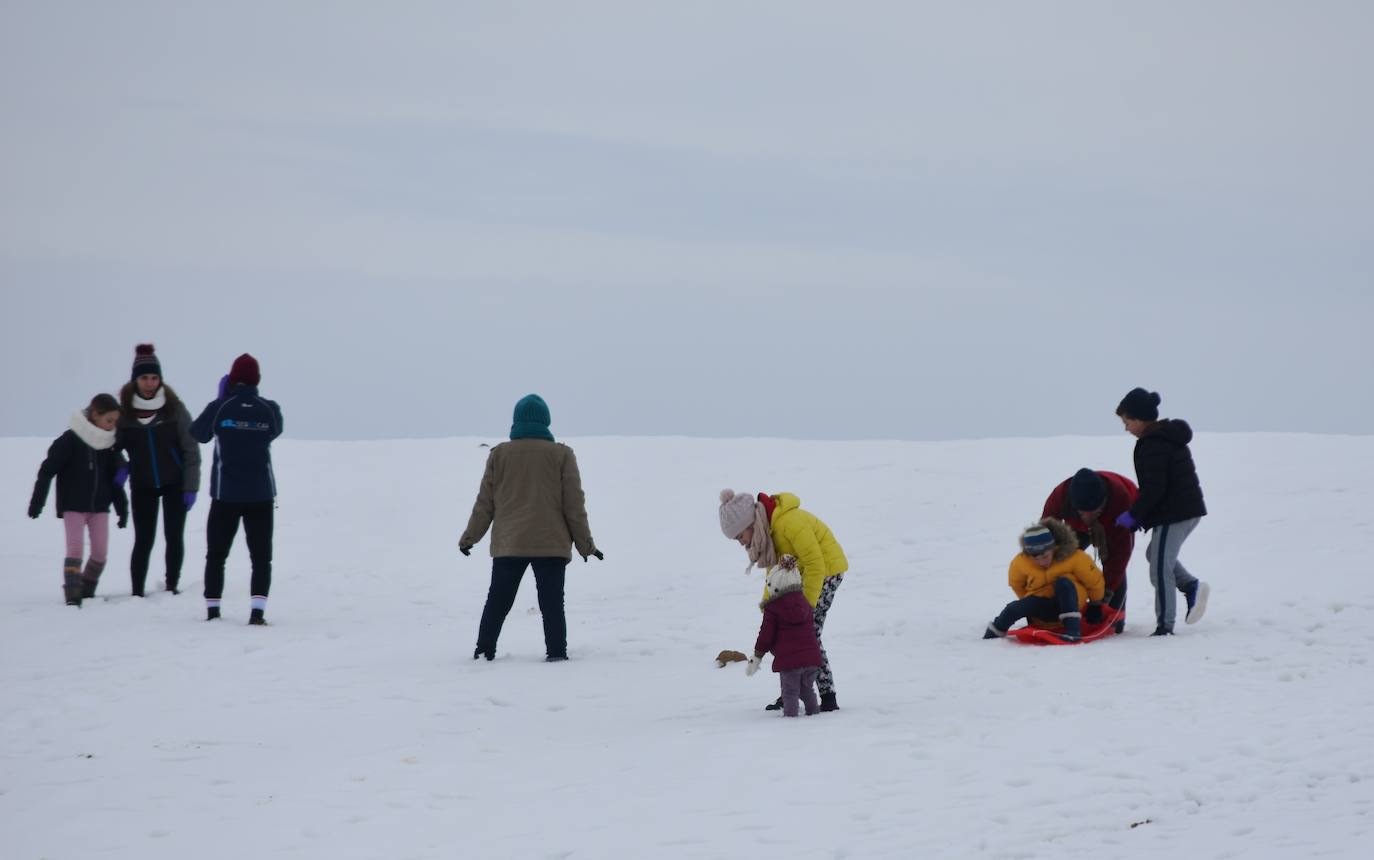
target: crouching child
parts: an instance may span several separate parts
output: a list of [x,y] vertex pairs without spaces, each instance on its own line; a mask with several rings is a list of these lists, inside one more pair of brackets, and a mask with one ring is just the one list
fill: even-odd
[[762,656],[771,651],[774,655],[772,670],[779,674],[783,714],[787,717],[797,717],[799,712],[799,699],[808,716],[817,713],[820,707],[815,687],[822,660],[820,645],[816,632],[812,607],[803,594],[802,577],[792,556],[786,555],[767,574],[765,595],[760,607],[764,615],[752,656],[746,668],[746,674],[751,676],[758,670]]
[[1079,549],[1076,534],[1063,521],[1047,517],[1025,529],[1020,538],[1021,550],[1010,563],[1008,575],[1009,584],[1016,596],[987,627],[983,639],[1004,637],[1014,623],[1024,618],[1034,622],[1058,622],[1063,624],[1062,639],[1076,642],[1081,636],[1083,611],[1089,603],[1099,604],[1104,597],[1105,586],[1103,573],[1088,554]]

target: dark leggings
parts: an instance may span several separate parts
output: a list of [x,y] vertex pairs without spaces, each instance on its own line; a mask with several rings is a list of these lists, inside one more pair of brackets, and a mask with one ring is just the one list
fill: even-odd
[[993,622],[996,628],[1005,633],[1015,623],[1024,618],[1048,621],[1059,621],[1062,614],[1078,614],[1078,593],[1073,581],[1066,577],[1059,577],[1054,584],[1054,597],[1029,596],[1009,603]]
[[498,557],[493,559],[491,582],[480,622],[477,644],[478,649],[490,653],[494,652],[504,622],[515,601],[520,583],[527,566],[533,566],[539,605],[542,617],[547,657],[567,657],[567,650],[564,599],[565,571],[569,560],[558,557]]
[[207,520],[207,548],[204,597],[208,599],[220,599],[223,592],[226,560],[242,519],[252,567],[251,596],[267,598],[270,589],[274,516],[274,502],[230,503],[213,500]]
[[157,536],[159,506],[162,510],[165,545],[165,574],[168,587],[173,588],[178,585],[184,556],[184,529],[187,512],[184,504],[182,485],[177,484],[156,488],[133,488],[131,495],[131,509],[134,531],[134,540],[130,563],[131,584],[134,595],[144,593],[151,553]]

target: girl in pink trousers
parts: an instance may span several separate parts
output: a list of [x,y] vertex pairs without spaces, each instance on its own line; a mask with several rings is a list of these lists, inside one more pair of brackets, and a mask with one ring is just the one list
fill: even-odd
[[[118,515],[118,528],[124,528],[127,522],[128,508],[127,496],[114,477],[128,463],[114,450],[115,438],[114,428],[120,413],[118,402],[110,394],[98,394],[86,409],[77,411],[70,419],[69,428],[51,444],[46,457],[39,469],[28,510],[29,517],[37,519],[42,513],[53,477],[57,482],[56,515],[63,520],[66,537],[66,554],[63,566],[63,589],[67,605],[80,607],[83,598],[93,597],[107,560],[109,517],[108,512],[112,501]],[[83,572],[82,561],[87,531],[90,539],[90,554]]]

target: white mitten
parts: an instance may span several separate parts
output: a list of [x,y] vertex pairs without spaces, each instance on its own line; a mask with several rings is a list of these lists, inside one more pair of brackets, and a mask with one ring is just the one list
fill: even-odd
[[749,658],[745,671],[747,676],[752,676],[760,669],[760,657],[756,655]]

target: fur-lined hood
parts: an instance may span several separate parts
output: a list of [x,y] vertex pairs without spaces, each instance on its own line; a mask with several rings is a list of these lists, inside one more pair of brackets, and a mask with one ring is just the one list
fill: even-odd
[[1055,542],[1054,561],[1058,562],[1067,559],[1080,549],[1076,533],[1062,520],[1051,517],[1045,517],[1037,522],[1053,534]]

